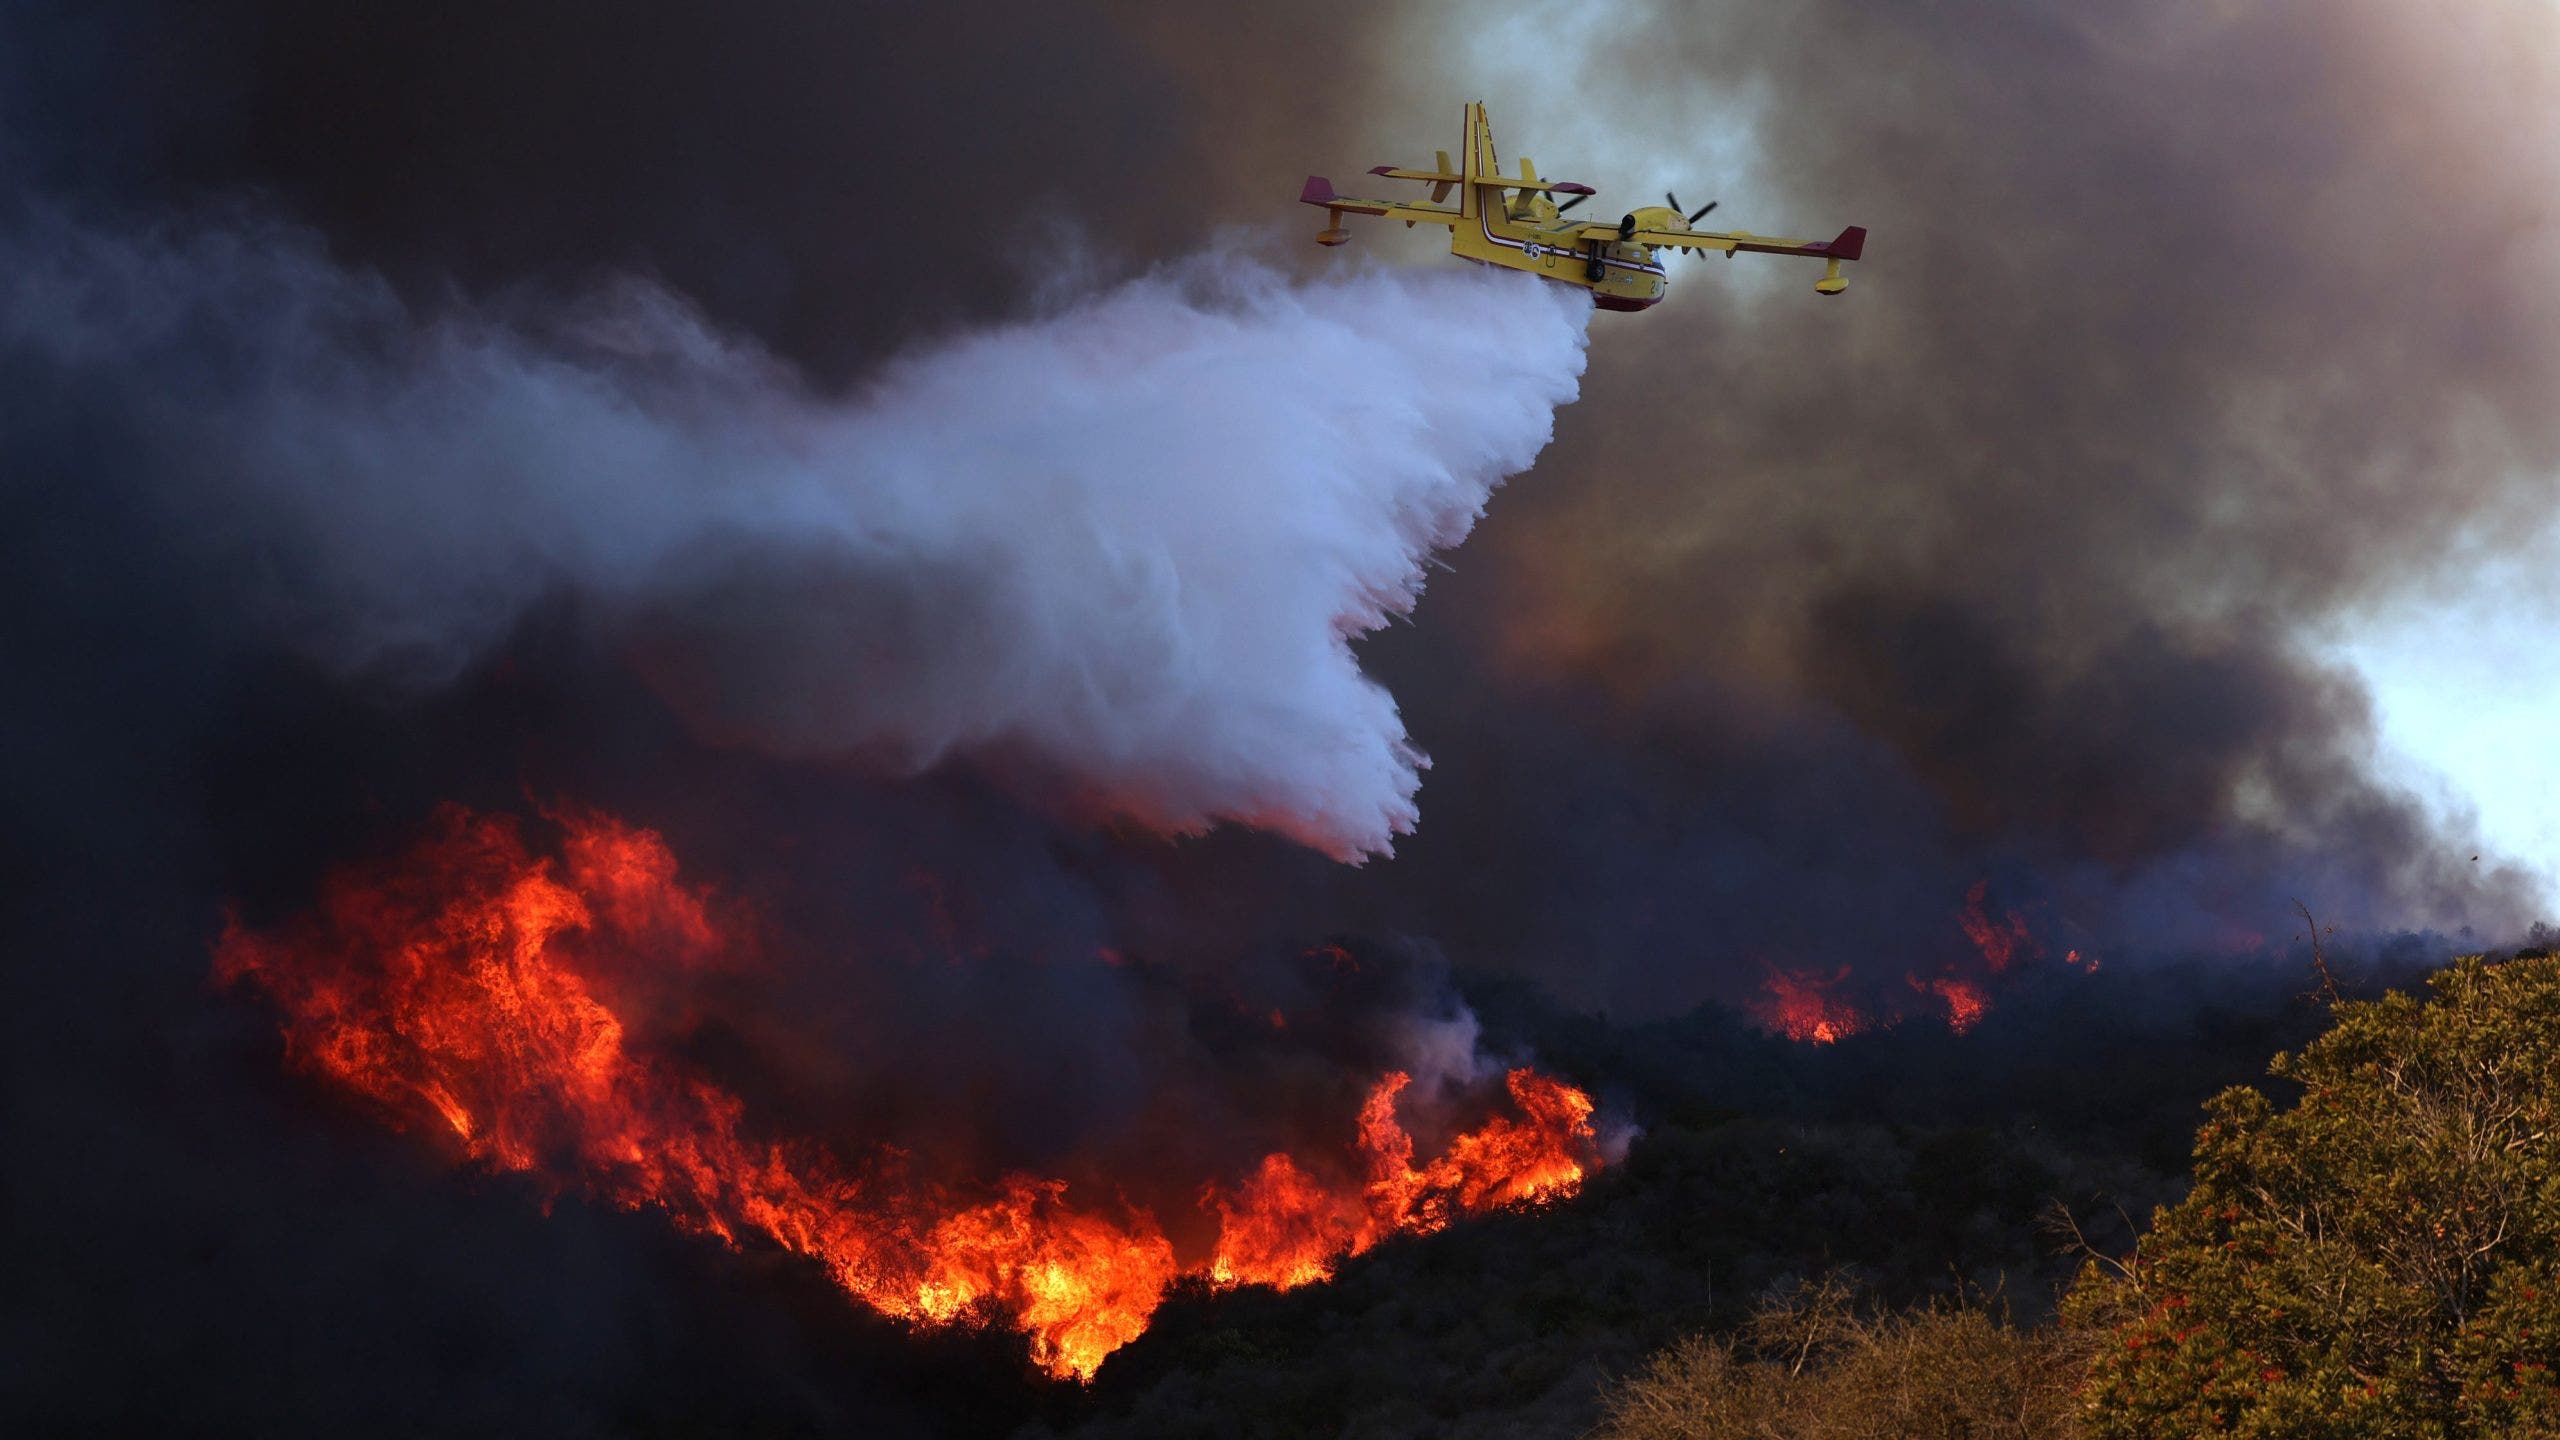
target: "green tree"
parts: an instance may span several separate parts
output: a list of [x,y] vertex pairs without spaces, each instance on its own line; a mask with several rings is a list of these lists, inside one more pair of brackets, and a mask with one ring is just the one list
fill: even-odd
[[2072,1323],[2098,1336],[2087,1392],[2089,1432],[2103,1440],[2193,1436],[2350,1437],[2560,1436],[2560,1144],[2560,960],[2540,956],[2491,965],[2474,956],[2432,977],[2429,1001],[2398,995],[2335,1007],[2333,1027],[2296,1055],[2277,1055],[2270,1072],[2300,1093],[2282,1110],[2257,1090],[2236,1087],[2213,1099],[2195,1145],[2195,1187],[2183,1202],[2162,1210],[2130,1263],[2085,1266],[2065,1309]]

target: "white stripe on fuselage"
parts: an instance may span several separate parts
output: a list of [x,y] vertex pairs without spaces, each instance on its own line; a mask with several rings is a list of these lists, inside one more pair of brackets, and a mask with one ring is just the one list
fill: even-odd
[[[1489,213],[1480,196],[1479,203],[1479,219],[1485,238],[1494,244],[1526,252],[1528,242],[1514,240],[1495,234],[1490,227]],[[1660,265],[1625,260],[1603,254],[1604,265],[1667,277],[1667,270]],[[1548,248],[1559,254],[1581,254],[1579,246],[1568,244]]]

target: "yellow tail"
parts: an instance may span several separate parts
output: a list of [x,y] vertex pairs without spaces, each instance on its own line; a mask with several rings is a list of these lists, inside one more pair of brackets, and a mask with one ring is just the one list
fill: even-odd
[[1466,107],[1464,148],[1465,164],[1461,214],[1471,219],[1479,214],[1481,202],[1477,187],[1489,184],[1498,187],[1503,179],[1485,107],[1482,102],[1472,102]]

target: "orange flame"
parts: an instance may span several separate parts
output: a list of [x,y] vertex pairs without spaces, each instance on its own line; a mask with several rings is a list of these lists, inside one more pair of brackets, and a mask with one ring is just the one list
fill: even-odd
[[2040,958],[2043,952],[2034,940],[2024,917],[2013,911],[1997,922],[1989,914],[1986,903],[1989,882],[1977,879],[1968,889],[1959,923],[1995,975],[2005,971],[2022,953],[2029,958]]
[[1208,1274],[1219,1285],[1257,1283],[1285,1289],[1330,1278],[1338,1258],[1375,1241],[1375,1218],[1356,1190],[1348,1193],[1309,1174],[1284,1152],[1266,1156],[1258,1170],[1230,1193],[1213,1186],[1204,1195],[1204,1203],[1215,1209],[1220,1219],[1219,1238]]
[[1791,971],[1769,968],[1763,979],[1764,1000],[1753,1009],[1762,1023],[1793,1041],[1830,1045],[1865,1028],[1865,1016],[1847,999],[1830,993],[1831,988],[1848,979],[1852,971],[1844,965],[1828,978],[1812,971]]
[[[1951,962],[1935,977],[1913,969],[1902,976],[1910,992],[1924,998],[1921,1013],[1939,1013],[1953,1033],[1966,1034],[1990,1011],[1992,986],[2014,963],[2043,960],[2047,953],[2022,915],[2012,910],[1994,920],[1988,905],[1989,881],[1978,880],[1967,888],[1957,923],[1982,960],[1982,971]],[[1907,1002],[1896,1003],[1891,995],[1876,997],[1883,1005],[1879,1019],[1840,993],[1853,974],[1847,965],[1827,976],[1817,971],[1765,966],[1761,997],[1748,1007],[1763,1026],[1803,1044],[1831,1044],[1879,1024],[1894,1025],[1914,1013]],[[2097,957],[2072,948],[2062,962],[2079,972],[2093,974],[2100,968]]]
[[562,863],[530,852],[513,822],[448,807],[431,837],[396,868],[329,879],[316,915],[273,935],[229,924],[214,953],[218,979],[256,984],[282,1009],[289,1057],[371,1102],[393,1125],[446,1131],[466,1162],[531,1174],[627,1208],[655,1207],[681,1228],[734,1243],[753,1233],[820,1262],[846,1292],[885,1314],[923,1325],[1005,1318],[1028,1334],[1032,1359],[1055,1376],[1084,1378],[1142,1331],[1175,1278],[1202,1273],[1216,1283],[1303,1284],[1394,1232],[1436,1229],[1453,1215],[1571,1194],[1597,1156],[1588,1096],[1524,1068],[1508,1076],[1509,1114],[1457,1135],[1420,1171],[1394,1105],[1408,1078],[1392,1072],[1372,1091],[1342,1176],[1329,1184],[1287,1153],[1272,1153],[1234,1192],[1205,1191],[1221,1222],[1214,1256],[1187,1268],[1150,1213],[1121,1204],[1108,1213],[1071,1204],[1064,1181],[1010,1175],[967,1199],[909,1175],[889,1156],[862,1173],[819,1146],[753,1137],[740,1099],[637,1045],[606,993],[734,955],[740,946],[708,893],[681,885],[674,858],[658,835],[595,814],[564,813]]
[[1972,981],[1957,976],[1943,976],[1928,981],[1924,988],[1945,1004],[1948,1029],[1958,1034],[1967,1033],[1989,1009],[1989,1001],[1981,987]]
[[1366,1174],[1366,1186],[1351,1190],[1319,1182],[1283,1153],[1267,1156],[1258,1172],[1231,1194],[1213,1190],[1208,1198],[1221,1217],[1220,1238],[1209,1272],[1217,1284],[1260,1283],[1285,1288],[1329,1278],[1338,1259],[1363,1252],[1391,1234],[1436,1232],[1455,1216],[1559,1198],[1577,1191],[1596,1146],[1591,1099],[1579,1090],[1525,1068],[1508,1072],[1506,1089],[1521,1118],[1497,1116],[1478,1129],[1455,1136],[1441,1156],[1416,1170],[1413,1139],[1395,1114],[1398,1098],[1412,1081],[1405,1072],[1390,1072],[1373,1088],[1361,1112],[1358,1148]]

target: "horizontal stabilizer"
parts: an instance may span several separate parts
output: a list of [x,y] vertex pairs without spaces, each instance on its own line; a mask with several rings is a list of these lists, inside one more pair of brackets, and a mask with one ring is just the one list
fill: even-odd
[[1383,165],[1370,168],[1369,173],[1380,177],[1440,183],[1451,183],[1462,182],[1465,177],[1459,173],[1402,169],[1394,166]]
[[1326,177],[1310,176],[1305,179],[1300,198],[1302,203],[1324,207],[1333,212],[1363,214],[1404,221],[1409,224],[1424,223],[1453,226],[1461,217],[1458,212],[1340,194]]
[[[1509,190],[1542,191],[1581,195],[1597,194],[1592,187],[1569,181],[1524,181],[1495,173],[1479,177],[1477,183]],[[1386,178],[1427,182],[1437,185],[1461,183],[1466,178],[1460,173],[1410,170],[1384,165],[1371,168],[1368,173]]]

